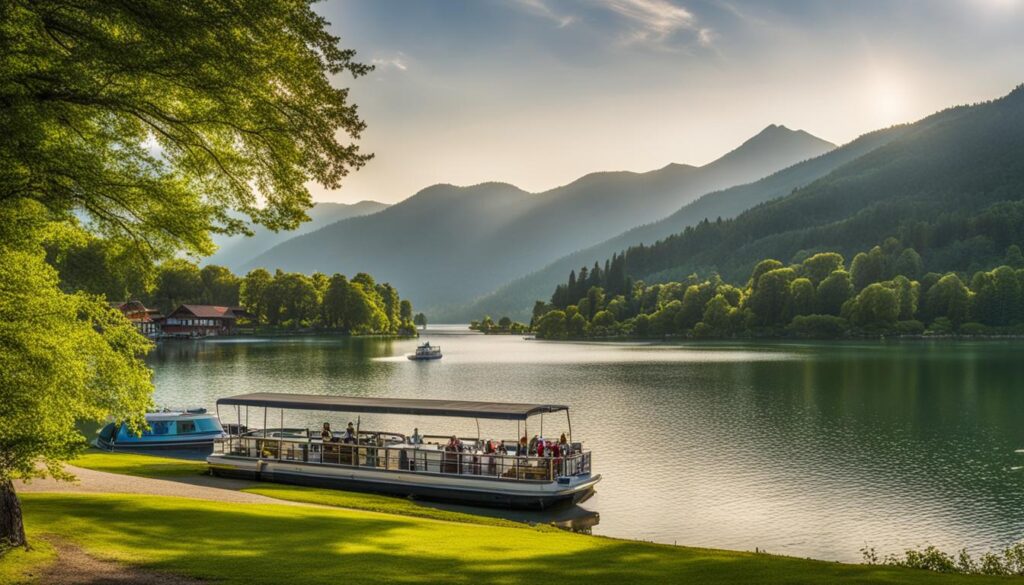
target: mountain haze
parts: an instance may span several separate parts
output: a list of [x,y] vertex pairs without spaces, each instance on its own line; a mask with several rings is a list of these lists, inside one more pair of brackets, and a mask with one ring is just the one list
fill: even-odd
[[213,264],[225,266],[237,273],[249,261],[275,246],[296,236],[311,232],[325,226],[347,218],[369,215],[385,209],[389,205],[379,202],[367,200],[352,204],[345,204],[329,202],[316,203],[307,213],[311,220],[300,225],[296,230],[275,232],[258,225],[253,228],[254,235],[250,237],[240,236],[215,236],[214,241],[218,246],[218,251],[213,255],[203,260],[203,264]]
[[286,241],[247,263],[245,268],[264,266],[302,272],[340,272],[350,275],[363,270],[395,285],[425,311],[444,305],[465,303],[569,252],[594,245],[614,233],[661,218],[704,193],[732,185],[749,182],[797,162],[829,151],[835,146],[804,132],[773,125],[717,160],[702,167],[674,164],[647,173],[607,172],[589,174],[569,184],[535,195],[504,183],[486,183],[469,187],[434,185],[385,210],[369,216],[348,219]]

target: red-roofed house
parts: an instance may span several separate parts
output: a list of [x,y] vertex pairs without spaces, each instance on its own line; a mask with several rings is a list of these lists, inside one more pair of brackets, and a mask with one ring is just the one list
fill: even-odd
[[150,309],[144,306],[142,302],[136,300],[123,303],[112,303],[113,307],[119,309],[138,331],[144,335],[151,338],[157,337],[160,332],[160,322],[162,318],[159,313],[159,309]]
[[251,318],[250,314],[240,307],[231,307],[204,305],[181,305],[165,317],[162,324],[162,331],[165,336],[176,337],[201,337],[234,334],[237,330],[236,322],[239,317]]

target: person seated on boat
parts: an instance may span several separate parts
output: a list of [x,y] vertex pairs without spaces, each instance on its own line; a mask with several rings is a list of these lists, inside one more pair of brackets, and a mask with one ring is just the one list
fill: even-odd
[[451,452],[460,452],[462,449],[462,444],[459,440],[456,435],[452,435],[445,449]]
[[538,437],[536,443],[535,450],[536,448],[536,455],[543,458],[545,449],[545,441],[542,437]]
[[571,447],[568,442],[566,434],[562,433],[560,437],[559,444],[559,451],[562,456],[567,456],[571,451]]
[[414,428],[414,432],[409,438],[409,443],[412,445],[421,445],[423,442],[423,437],[418,433],[418,428]]
[[529,441],[527,455],[532,455],[536,454],[538,436],[535,434]]
[[325,422],[321,431],[321,438],[322,442],[332,442],[337,440],[333,435],[329,422]]
[[352,422],[349,422],[347,427],[342,437],[342,441],[347,444],[356,442],[356,432]]
[[523,435],[520,440],[516,453],[517,455],[524,456],[528,455],[529,449],[527,436]]

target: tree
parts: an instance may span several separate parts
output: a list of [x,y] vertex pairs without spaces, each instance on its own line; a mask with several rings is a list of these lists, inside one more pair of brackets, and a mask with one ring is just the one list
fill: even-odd
[[858,292],[870,284],[882,281],[887,279],[887,268],[885,255],[880,246],[876,246],[867,253],[860,253],[855,256],[851,266],[850,272],[854,287]]
[[75,426],[77,420],[101,420],[109,415],[129,423],[130,429],[141,430],[152,390],[149,371],[140,360],[151,346],[118,311],[110,310],[102,298],[81,293],[71,295],[58,290],[58,272],[47,264],[39,234],[44,228],[47,215],[40,204],[22,199],[0,202],[0,546],[26,544],[19,506],[12,479],[51,476],[65,478],[59,463],[72,457],[87,445]]
[[[246,231],[244,216],[271,229],[296,228],[312,204],[307,182],[338,188],[343,177],[369,159],[353,144],[338,143],[337,135],[357,140],[364,127],[344,90],[331,86],[331,79],[346,71],[356,77],[369,71],[326,30],[327,23],[305,1],[239,0],[229,5],[192,0],[113,3],[97,0],[68,3],[42,0],[6,5],[0,34],[0,161],[0,199],[9,211],[29,200],[42,204],[51,218],[66,225],[77,210],[87,215],[90,230],[135,248],[152,260],[171,258],[179,252],[202,254],[213,252],[210,232],[240,233]],[[4,382],[1,391],[14,393],[0,411],[0,429],[38,429],[38,421],[53,421],[52,404],[61,402],[61,417],[102,420],[108,413],[140,422],[147,404],[138,353],[143,337],[78,295],[61,295],[54,275],[38,262],[12,267],[5,258],[0,287],[48,302],[44,316],[21,305],[16,314],[4,314],[3,326],[35,336],[2,346]],[[3,436],[0,476],[30,473],[42,461],[52,473],[73,448],[47,448],[45,441],[31,440],[15,445]],[[4,229],[0,246],[41,255],[44,222],[29,222],[30,229]],[[22,518],[11,511],[12,485],[6,478],[0,486],[0,517],[12,519],[0,527],[0,537],[17,541]],[[74,429],[57,424],[47,436],[80,437]],[[16,272],[29,266],[31,275]]]
[[499,319],[498,323],[498,327],[503,331],[508,331],[512,324],[512,319],[507,316],[504,316]]
[[782,268],[783,264],[779,261],[774,259],[766,259],[758,263],[753,270],[748,287],[756,289],[761,276],[770,271]]
[[790,285],[790,292],[792,303],[791,310],[791,314],[795,316],[800,315],[808,315],[814,313],[816,308],[815,291],[814,285],[809,278],[796,278]]
[[900,316],[900,303],[896,291],[882,283],[872,283],[862,290],[852,302],[849,308],[849,320],[855,325],[877,327],[893,327]]
[[920,255],[917,251],[912,248],[905,248],[897,258],[894,264],[893,271],[895,274],[904,276],[912,280],[919,278],[923,272],[923,262]]
[[228,268],[215,265],[207,265],[200,270],[200,277],[203,289],[202,299],[205,304],[233,307],[238,306],[240,293],[240,281]]
[[351,294],[349,282],[344,275],[335,273],[329,280],[327,289],[324,294],[322,311],[325,320],[324,325],[331,328],[351,329],[346,320],[348,313],[348,304]]
[[427,319],[424,313],[417,313],[414,318],[414,324],[426,330],[427,324]]
[[842,305],[853,296],[853,284],[849,273],[843,270],[838,270],[826,277],[818,286],[816,294],[817,313],[827,315],[840,316]]
[[707,303],[702,317],[701,321],[708,329],[708,334],[719,337],[725,337],[732,334],[734,326],[734,319],[737,309],[731,305],[727,298],[723,294],[718,294]]
[[170,259],[159,266],[156,279],[156,286],[153,296],[157,306],[166,313],[181,304],[201,302],[204,290],[202,277],[198,268],[194,263],[181,259]]
[[927,292],[925,305],[927,317],[931,319],[947,318],[955,328],[966,321],[969,314],[971,298],[971,293],[956,274],[951,273],[942,277]]
[[1021,316],[1021,305],[1022,295],[1021,284],[1015,271],[1007,266],[1001,266],[989,272],[979,272],[975,274],[972,280],[971,288],[974,293],[971,313],[972,319],[992,326],[1003,326],[1011,324],[1019,320]]
[[815,254],[803,261],[802,264],[805,276],[816,286],[835,271],[844,269],[844,259],[842,255],[832,252]]
[[538,338],[547,339],[563,339],[567,336],[566,323],[566,312],[559,310],[553,310],[542,316],[537,323],[536,333]]
[[242,306],[249,312],[256,316],[257,322],[267,322],[267,305],[266,292],[273,279],[269,272],[261,267],[250,271],[242,280],[240,284],[239,296]]
[[769,326],[784,325],[790,320],[791,300],[790,284],[795,279],[795,271],[790,268],[777,268],[764,273],[758,278],[756,287],[750,295],[747,305],[751,308],[760,324]]

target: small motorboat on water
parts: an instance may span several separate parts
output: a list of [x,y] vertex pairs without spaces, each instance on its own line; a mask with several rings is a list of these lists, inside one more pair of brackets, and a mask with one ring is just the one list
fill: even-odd
[[125,423],[110,422],[102,428],[93,443],[96,447],[109,450],[120,449],[212,449],[213,441],[227,436],[217,416],[200,408],[185,410],[166,410],[147,413],[145,417],[148,427],[140,436],[133,435]]
[[441,348],[438,346],[431,346],[429,342],[427,342],[417,347],[415,353],[407,356],[409,360],[436,360],[442,358]]

